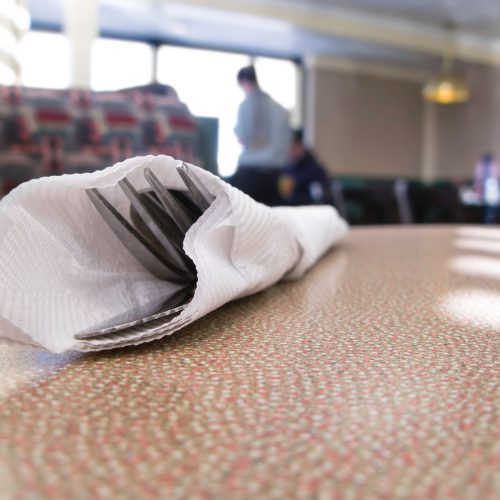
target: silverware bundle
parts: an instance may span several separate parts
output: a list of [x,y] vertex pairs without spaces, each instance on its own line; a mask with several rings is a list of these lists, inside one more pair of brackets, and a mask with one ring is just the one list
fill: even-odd
[[115,318],[93,329],[93,331],[77,334],[75,338],[81,340],[102,338],[120,331],[170,316],[178,315],[186,306],[193,294],[196,281],[196,270],[193,262],[184,252],[183,243],[186,232],[211,204],[214,198],[203,185],[186,163],[176,168],[187,190],[186,192],[165,187],[149,168],[144,168],[144,176],[150,188],[138,192],[126,177],[117,183],[130,202],[130,222],[95,188],[88,189],[87,194],[95,207],[111,229],[124,245],[144,267],[157,277],[179,285],[179,291],[169,298],[154,313],[137,310]]

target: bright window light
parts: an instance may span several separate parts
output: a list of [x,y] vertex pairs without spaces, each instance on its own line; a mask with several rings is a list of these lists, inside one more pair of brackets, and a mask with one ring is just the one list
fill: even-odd
[[9,29],[4,25],[0,23],[0,49],[6,54],[13,54],[15,50],[17,41],[15,34],[11,29]]
[[461,255],[453,258],[450,262],[450,268],[457,273],[478,277],[482,277],[488,279],[496,279],[500,280],[500,259],[492,257],[488,257],[475,255]]
[[455,233],[459,236],[465,238],[475,238],[500,241],[500,229],[493,227],[490,226],[486,227],[461,227],[456,229]]
[[500,327],[500,294],[489,290],[476,289],[472,288],[470,289],[456,290],[448,294],[444,299],[440,305],[441,310],[453,320],[460,322],[474,328],[480,327],[493,329],[497,332]]
[[300,78],[300,71],[295,63],[291,61],[279,59],[258,57],[255,61],[255,66],[260,86],[265,91],[279,103],[289,111],[295,126],[300,125],[298,115],[299,107],[298,98]]
[[3,0],[0,4],[0,15],[6,19],[11,19],[14,15],[15,12],[17,8],[16,1],[14,0]]
[[496,254],[500,254],[500,241],[491,240],[475,238],[468,238],[462,237],[454,239],[454,245],[458,248],[462,250],[485,252]]
[[24,86],[44,88],[63,89],[69,87],[70,83],[70,57],[69,44],[66,36],[61,34],[35,31],[30,31],[23,38],[20,44],[19,51],[19,59],[21,67],[21,82]]
[[96,39],[92,45],[91,64],[91,89],[99,91],[108,91],[148,84],[152,82],[154,52],[151,46],[145,43],[110,39]]
[[158,59],[158,82],[173,86],[181,99],[189,108],[192,113],[197,116],[217,117],[219,121],[219,142],[218,157],[219,173],[224,176],[230,175],[235,171],[241,148],[234,133],[238,107],[244,96],[237,84],[236,78],[238,70],[251,62],[247,55],[207,50],[165,46],[159,48]]
[[1,61],[0,62],[0,84],[3,85],[14,85],[16,80],[16,76],[14,71],[11,67],[6,65]]

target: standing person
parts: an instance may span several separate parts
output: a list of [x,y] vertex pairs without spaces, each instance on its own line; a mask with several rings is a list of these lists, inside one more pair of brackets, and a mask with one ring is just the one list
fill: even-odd
[[500,222],[500,167],[491,153],[485,153],[478,161],[475,168],[475,189],[478,194],[480,199],[486,207],[485,214],[485,223],[490,224]]
[[235,133],[243,148],[238,163],[238,168],[231,181],[233,185],[251,196],[256,200],[269,205],[277,205],[280,201],[277,184],[281,170],[287,164],[291,132],[288,121],[288,114],[286,110],[259,87],[254,66],[243,67],[238,73],[237,80],[245,94],[245,98],[239,108]]
[[279,190],[283,200],[288,204],[293,205],[298,205],[320,203],[324,203],[328,202],[330,193],[329,180],[325,170],[316,158],[313,152],[305,146],[303,139],[303,133],[300,129],[294,131],[292,143],[290,149],[290,163],[283,171],[279,181]]

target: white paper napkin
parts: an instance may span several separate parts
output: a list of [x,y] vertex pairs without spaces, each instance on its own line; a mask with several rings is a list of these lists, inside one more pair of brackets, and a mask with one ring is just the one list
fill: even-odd
[[214,202],[187,232],[183,249],[195,263],[198,278],[193,298],[179,315],[163,318],[102,338],[77,341],[74,336],[136,308],[154,308],[175,292],[178,286],[157,278],[142,266],[108,227],[87,196],[85,190],[92,187],[110,191],[126,175],[138,189],[147,187],[142,171],[148,166],[167,187],[185,189],[176,169],[179,162],[169,156],[135,157],[98,172],[37,179],[22,185],[0,201],[0,335],[42,346],[54,352],[69,350],[96,350],[141,343],[168,335],[228,302],[257,292],[283,279],[297,279],[347,232],[347,225],[333,207],[323,206],[270,208],[257,202],[205,170],[189,166],[215,197]]

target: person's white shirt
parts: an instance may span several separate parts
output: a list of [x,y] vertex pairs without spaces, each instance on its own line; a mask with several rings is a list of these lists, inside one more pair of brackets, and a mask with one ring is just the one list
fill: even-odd
[[245,166],[281,168],[287,164],[291,137],[288,113],[284,108],[266,93],[257,88],[248,94],[239,107],[238,116],[235,132],[243,148],[242,152],[239,158],[239,166]]

